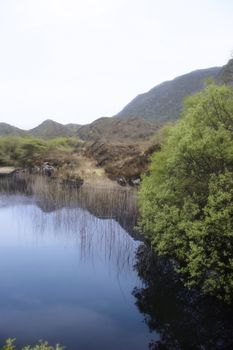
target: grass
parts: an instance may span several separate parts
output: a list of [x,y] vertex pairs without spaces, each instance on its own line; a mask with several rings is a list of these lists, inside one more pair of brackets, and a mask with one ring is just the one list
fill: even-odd
[[57,164],[61,163],[65,161],[70,161],[72,154],[78,151],[82,146],[82,141],[76,138],[62,137],[49,140],[45,140],[27,136],[13,136],[9,137],[0,137],[0,166],[4,166],[31,167],[46,160],[54,160]]

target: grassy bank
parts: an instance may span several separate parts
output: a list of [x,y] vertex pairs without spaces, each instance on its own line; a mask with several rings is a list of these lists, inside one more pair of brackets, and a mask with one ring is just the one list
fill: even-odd
[[26,136],[14,136],[10,137],[0,137],[0,173],[6,172],[11,168],[22,168],[34,173],[43,172],[42,168],[46,163],[53,167],[53,176],[59,178],[73,180],[77,178],[85,179],[85,182],[93,182],[93,179],[99,182],[104,179],[106,179],[106,175],[104,169],[98,166],[95,160],[85,155],[85,143],[76,137],[61,137],[47,140]]
[[9,137],[0,137],[0,166],[9,166],[28,167],[32,167],[41,163],[45,161],[51,161],[58,166],[60,166],[66,162],[70,162],[73,155],[78,153],[82,147],[83,142],[76,138],[72,138],[64,137],[47,140],[25,136],[26,137],[14,136]]

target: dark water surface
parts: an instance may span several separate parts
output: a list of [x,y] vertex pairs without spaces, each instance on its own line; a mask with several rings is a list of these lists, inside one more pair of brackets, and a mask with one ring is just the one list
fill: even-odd
[[[149,248],[138,240],[133,232],[137,216],[134,194],[126,191],[114,191],[89,189],[67,192],[39,179],[30,183],[30,189],[26,183],[0,182],[0,346],[7,337],[17,338],[17,345],[34,343],[41,339],[47,340],[52,344],[61,343],[68,350],[147,350],[233,350],[233,309],[211,298],[201,295],[196,291],[191,291],[184,288],[169,261],[156,257]],[[17,188],[21,190],[21,194],[16,194]]]
[[44,212],[37,206],[32,198],[21,196],[0,196],[0,221],[1,225],[0,242],[0,274],[1,278],[0,299],[0,335],[2,340],[11,337],[17,338],[18,344],[32,343],[40,339],[47,340],[52,343],[60,343],[70,349],[146,349],[151,338],[148,328],[143,321],[143,317],[138,310],[135,304],[135,299],[132,294],[133,289],[142,285],[133,266],[135,262],[135,252],[139,244],[115,221],[110,219],[99,219],[83,209],[59,209],[49,213]]

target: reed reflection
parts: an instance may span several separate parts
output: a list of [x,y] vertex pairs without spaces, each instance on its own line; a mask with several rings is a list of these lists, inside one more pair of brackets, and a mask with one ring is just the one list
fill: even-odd
[[39,239],[44,237],[49,234],[58,239],[62,239],[75,245],[79,252],[78,256],[82,262],[92,261],[94,263],[100,260],[108,265],[110,261],[112,266],[116,268],[117,274],[130,273],[135,262],[135,251],[139,243],[132,238],[114,219],[101,219],[96,217],[85,210],[78,208],[65,208],[56,210],[48,214],[44,212],[33,209],[32,215],[33,229],[34,233]]
[[[114,218],[101,218],[94,215],[79,205],[73,193],[70,197],[75,199],[67,201],[65,206],[60,200],[54,203],[44,195],[34,193],[30,194],[16,194],[0,195],[0,220],[1,224],[0,241],[0,272],[2,280],[0,291],[0,323],[1,333],[5,339],[13,336],[17,338],[19,344],[33,343],[40,339],[46,339],[51,343],[63,343],[71,350],[82,349],[110,348],[116,350],[121,348],[138,349],[146,349],[150,336],[148,329],[142,322],[142,317],[134,303],[134,298],[131,293],[132,289],[140,284],[137,274],[133,268],[135,261],[135,252],[139,243],[133,239]],[[113,214],[113,209],[106,206],[106,210]],[[83,207],[87,203],[83,201]]]
[[119,222],[121,226],[131,233],[133,234],[133,230],[135,226],[138,214],[136,202],[136,194],[135,190],[122,188],[119,185],[107,186],[84,185],[79,188],[71,188],[68,186],[61,185],[58,181],[54,181],[42,176],[32,176],[27,174],[24,174],[13,177],[7,178],[0,178],[0,193],[9,195],[10,194],[21,194],[33,196],[38,206],[45,212],[51,212],[63,208],[81,208],[87,210],[95,216],[104,219],[113,219]]
[[[98,258],[107,263],[111,260],[114,266],[117,267],[117,274],[131,271],[134,264],[135,250],[138,244],[128,233],[129,232],[134,236],[133,229],[135,225],[137,216],[136,201],[136,194],[130,190],[121,189],[119,186],[108,188],[89,186],[84,186],[80,188],[70,188],[62,186],[58,183],[41,176],[32,176],[26,175],[8,179],[0,180],[0,191],[6,195],[9,202],[9,195],[13,196],[11,200],[11,204],[17,204],[17,200],[26,205],[21,206],[22,215],[14,215],[20,221],[19,226],[29,225],[27,221],[23,222],[22,217],[31,217],[33,225],[33,233],[39,243],[39,239],[48,239],[48,233],[53,236],[64,240],[76,245],[79,250],[79,258],[84,262],[91,261],[94,263]],[[24,197],[20,196],[16,197],[16,194],[23,194]]]

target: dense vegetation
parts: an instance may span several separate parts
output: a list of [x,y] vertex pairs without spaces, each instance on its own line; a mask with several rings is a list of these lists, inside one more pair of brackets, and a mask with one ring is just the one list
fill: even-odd
[[0,137],[0,166],[15,166],[30,167],[43,160],[51,158],[56,159],[58,163],[60,158],[65,155],[69,156],[74,150],[78,148],[79,144],[79,140],[74,138],[58,138],[47,140],[39,139],[27,136],[10,136],[8,137]]
[[168,135],[162,146],[162,150],[152,156],[151,173],[143,179],[140,193],[141,227],[150,240],[152,245],[157,253],[171,258],[177,270],[181,275],[186,285],[190,287],[198,287],[205,293],[210,293],[227,302],[232,302],[233,298],[233,90],[229,87],[210,84],[204,91],[191,97],[186,100],[183,116],[177,125],[167,131]]

